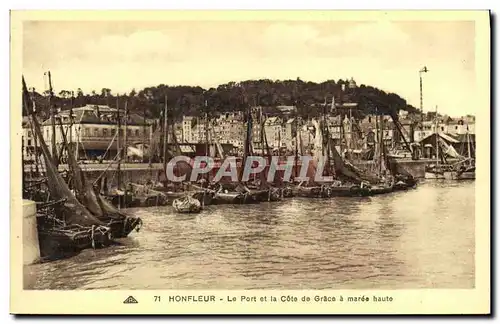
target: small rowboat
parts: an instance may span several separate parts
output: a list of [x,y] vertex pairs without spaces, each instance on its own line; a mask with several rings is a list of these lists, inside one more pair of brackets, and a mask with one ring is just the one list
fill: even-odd
[[187,195],[185,196],[174,200],[172,204],[173,208],[179,213],[197,213],[201,212],[202,209],[201,204],[199,200]]

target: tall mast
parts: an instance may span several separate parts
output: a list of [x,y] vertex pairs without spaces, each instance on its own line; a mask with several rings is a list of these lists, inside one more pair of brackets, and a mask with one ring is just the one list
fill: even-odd
[[52,85],[51,74],[49,70],[47,73],[49,86],[49,90],[48,103],[50,111],[50,117],[52,134],[51,141],[51,151],[54,164],[57,168],[58,164],[58,157],[56,145],[56,137],[55,114],[55,110],[53,105],[52,104],[53,90]]
[[35,99],[34,101],[35,95],[35,90],[33,87],[32,92],[33,92],[31,98],[33,110],[33,115],[29,114],[31,131],[33,136],[34,142],[34,146],[35,158],[34,163],[35,161],[35,167],[36,177],[40,176],[39,168],[38,149],[38,141],[37,137],[35,133],[34,125],[35,111]]
[[[117,187],[120,191],[121,185],[121,161],[122,157],[121,146],[120,140],[121,142],[121,118],[119,108],[119,98],[118,95],[116,100],[117,118],[117,155],[118,159],[117,172]],[[122,199],[118,199],[118,208],[120,209],[122,206]]]
[[[22,163],[22,183],[23,189],[26,186],[26,182],[25,159],[25,155],[24,136],[22,136],[22,149],[21,153]],[[21,195],[24,196],[24,189]],[[31,167],[30,170],[32,170]],[[31,171],[30,172],[31,174]]]
[[[70,114],[69,134],[69,143],[72,143],[72,137],[73,119],[73,114],[74,96],[74,91],[71,91],[70,106],[69,114]],[[72,152],[68,154],[73,154],[73,152]],[[72,148],[71,149],[72,151]]]
[[128,127],[128,100],[125,101],[124,110],[124,136],[123,153],[122,155],[125,160],[126,161],[128,157],[128,149],[127,144],[128,130],[127,125]]
[[467,139],[468,151],[469,165],[471,162],[470,160],[472,155],[471,153],[470,136],[468,129],[468,125],[467,127],[466,138]]
[[[142,161],[144,164],[145,160],[145,155],[144,157],[146,150],[145,151],[146,139],[146,131],[147,127],[146,118],[146,105],[143,105],[143,141],[142,150],[143,152],[142,157]],[[151,153],[150,151],[149,162],[149,166],[151,166]],[[151,146],[151,140],[149,143],[149,146]]]
[[165,97],[164,114],[164,118],[163,133],[164,133],[163,140],[163,168],[165,173],[167,169],[167,155],[168,135],[168,113],[167,115],[168,109],[168,103],[167,105],[168,98],[166,94]]
[[384,119],[382,114],[380,117],[380,147],[379,152],[380,156],[379,161],[379,174],[382,174],[382,168],[384,161],[384,151],[385,147],[384,142]]
[[[209,125],[208,112],[208,106],[207,101],[206,99],[204,103],[205,111],[205,149],[205,153],[208,157],[209,153],[209,128],[208,130]],[[208,176],[208,173],[207,174]]]
[[[152,168],[152,154],[153,156],[152,150],[153,132],[153,126],[151,123],[149,126],[149,141],[148,145],[149,149],[148,150],[149,154],[148,158],[149,162],[148,164],[150,169]],[[143,145],[143,156],[145,151],[146,153],[145,146],[145,142]],[[152,170],[151,171],[152,173]]]
[[374,163],[375,161],[374,169],[377,173],[379,169],[380,160],[379,162],[380,156],[380,134],[379,123],[378,108],[375,108],[376,113],[375,114],[375,123],[376,135],[376,139],[374,157]]
[[264,134],[265,130],[263,116],[262,107],[259,107],[259,113],[260,131],[260,144],[262,155],[262,156],[266,155],[264,153]]
[[295,176],[297,177],[299,176],[298,163],[298,149],[299,131],[299,122],[298,117],[299,119],[298,113],[295,119]]
[[439,162],[439,147],[438,140],[439,136],[438,127],[438,121],[437,110],[438,108],[436,104],[435,113],[435,127],[436,145],[436,164],[440,163]]

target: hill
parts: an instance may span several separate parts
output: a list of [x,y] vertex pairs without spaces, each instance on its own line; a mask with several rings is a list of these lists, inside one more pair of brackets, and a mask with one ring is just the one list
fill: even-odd
[[[137,91],[133,90],[128,94],[117,95],[111,93],[111,89],[103,88],[100,92],[94,91],[89,94],[85,94],[79,89],[72,95],[68,90],[61,90],[53,94],[52,101],[56,108],[66,110],[72,105],[76,107],[88,104],[101,104],[116,107],[118,101],[120,109],[124,107],[126,101],[130,111],[135,112],[150,118],[159,118],[163,109],[166,95],[170,115],[177,119],[183,115],[198,115],[206,113],[212,114],[228,111],[240,111],[249,105],[263,106],[267,113],[278,113],[276,106],[297,106],[298,114],[305,118],[317,116],[322,112],[325,101],[329,104],[334,96],[336,103],[351,102],[357,102],[359,107],[357,117],[376,112],[387,114],[390,110],[394,111],[405,110],[412,114],[419,111],[396,94],[385,92],[372,86],[362,85],[351,88],[348,80],[329,80],[321,83],[309,82],[299,80],[263,80],[249,80],[238,83],[232,82],[220,85],[216,88],[204,89],[198,86],[170,86],[162,84]],[[39,116],[46,119],[49,115],[47,93],[41,94],[35,91],[33,94]]]

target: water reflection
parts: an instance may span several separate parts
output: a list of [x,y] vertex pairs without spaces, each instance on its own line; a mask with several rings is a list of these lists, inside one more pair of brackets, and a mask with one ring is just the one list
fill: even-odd
[[288,199],[281,202],[241,206],[209,206],[200,215],[178,215],[167,207],[136,210],[130,210],[144,219],[144,226],[140,233],[134,233],[119,245],[100,250],[87,250],[72,258],[28,267],[24,271],[31,280],[27,287],[38,289],[269,289],[277,288],[288,289],[376,288],[385,289],[429,287],[450,288],[469,288],[474,286],[474,182],[428,182],[422,184],[415,190],[368,198],[302,199]]

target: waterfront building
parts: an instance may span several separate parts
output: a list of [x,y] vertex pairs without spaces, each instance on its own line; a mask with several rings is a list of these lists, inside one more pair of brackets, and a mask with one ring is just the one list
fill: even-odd
[[[118,110],[104,105],[87,105],[85,106],[72,109],[73,113],[70,117],[70,110],[64,110],[59,112],[55,117],[56,122],[55,133],[55,140],[58,151],[61,149],[63,141],[63,131],[67,141],[75,143],[75,155],[77,159],[86,159],[90,160],[101,159],[107,160],[115,157],[117,153]],[[127,145],[131,145],[142,144],[149,145],[150,134],[152,125],[144,122],[144,118],[134,113],[129,113],[125,121],[125,111],[120,110],[121,129],[120,136],[121,145],[124,146],[125,124],[127,125]],[[49,119],[42,123],[42,132],[45,142],[50,145],[52,138],[52,127],[51,120]]]
[[273,149],[277,149],[282,147],[285,139],[284,136],[285,134],[283,124],[283,120],[279,117],[270,117],[266,119],[264,125],[264,129],[266,136],[268,145]]
[[[29,117],[23,117],[22,122],[22,140],[23,152],[22,152],[25,163],[32,163],[35,159],[35,140]],[[38,147],[38,153],[40,156],[40,150]]]
[[243,148],[243,146],[245,135],[245,129],[244,116],[243,112],[228,112],[222,114],[213,120],[214,130],[215,135],[218,141],[222,144],[231,144],[238,148]]

